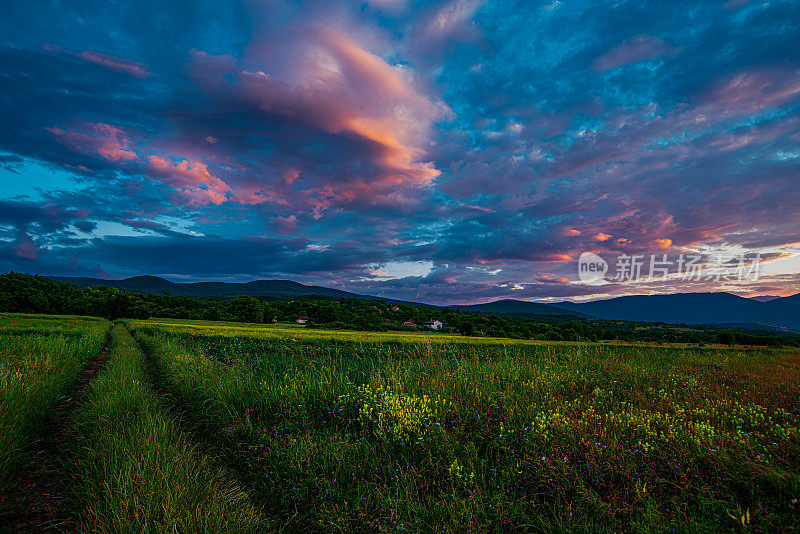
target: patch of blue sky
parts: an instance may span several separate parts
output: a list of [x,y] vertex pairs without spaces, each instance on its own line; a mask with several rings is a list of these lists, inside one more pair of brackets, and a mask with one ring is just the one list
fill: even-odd
[[54,191],[63,191],[77,188],[78,182],[74,172],[56,167],[28,158],[18,158],[22,161],[10,161],[18,157],[11,154],[5,153],[0,155],[0,160],[6,159],[10,160],[0,164],[0,182],[2,186],[0,198],[13,199],[42,200],[47,193]]
[[751,127],[760,125],[767,122],[789,116],[793,111],[789,108],[770,108],[757,113],[753,114],[730,123],[729,128],[734,129],[744,127]]
[[97,226],[92,233],[96,237],[101,238],[111,236],[140,237],[145,234],[150,235],[158,235],[157,233],[147,229],[134,228],[118,222],[110,221],[98,221]]

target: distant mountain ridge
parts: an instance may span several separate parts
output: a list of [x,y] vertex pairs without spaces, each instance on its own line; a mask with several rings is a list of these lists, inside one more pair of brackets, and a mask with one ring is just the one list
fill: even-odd
[[[772,299],[746,298],[723,292],[713,293],[682,293],[666,295],[649,295],[627,296],[581,303],[563,302],[546,304],[535,302],[507,299],[481,304],[447,306],[470,312],[522,316],[553,316],[615,320],[700,325],[733,325],[774,330],[789,330],[800,333],[800,294]],[[55,280],[66,282],[85,288],[111,287],[157,295],[167,293],[171,295],[204,298],[229,298],[239,296],[274,297],[305,297],[314,296],[395,302],[417,303],[354,293],[322,286],[306,285],[288,280],[261,280],[244,283],[209,282],[176,283],[154,276],[138,276],[121,280],[107,280],[73,277],[50,277]]]
[[772,295],[764,295],[760,296],[750,297],[753,301],[754,300],[761,302],[768,302],[772,300],[778,299],[783,297]]
[[[406,302],[398,300],[360,294],[319,286],[311,286],[288,280],[261,280],[243,283],[211,282],[174,283],[159,277],[145,275],[119,280],[107,280],[91,278],[65,277],[51,277],[55,280],[66,282],[85,288],[109,287],[158,295],[166,293],[175,296],[184,296],[202,298],[228,298],[240,296],[269,297],[293,297],[316,296],[370,300],[382,300],[390,302]],[[541,315],[587,317],[583,314],[541,303],[513,300],[508,299],[485,304],[457,306],[449,307],[482,313],[526,315]],[[421,303],[408,303],[417,305]]]
[[76,277],[49,277],[54,280],[70,283],[83,288],[92,288],[109,287],[157,295],[167,293],[174,296],[227,298],[239,296],[262,296],[285,297],[318,296],[363,299],[377,299],[379,298],[320,286],[310,286],[288,280],[261,280],[243,283],[213,282],[176,283],[154,276],[143,275],[119,280],[110,280]]
[[582,312],[558,307],[552,305],[534,302],[511,299],[504,299],[488,303],[469,305],[464,305],[448,306],[450,307],[472,312],[497,314],[506,315],[518,315],[531,316],[538,315],[561,316],[570,316],[588,318],[589,316]]
[[561,302],[552,304],[552,306],[583,313],[601,319],[652,322],[719,325],[730,324],[788,328],[795,331],[800,331],[800,293],[792,296],[763,301],[741,297],[728,293],[683,293],[667,295],[651,295],[627,296],[581,303]]

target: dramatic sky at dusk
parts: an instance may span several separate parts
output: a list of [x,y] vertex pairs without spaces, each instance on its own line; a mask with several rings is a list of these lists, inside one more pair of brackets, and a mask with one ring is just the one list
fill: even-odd
[[[504,298],[548,300],[598,298],[634,293],[728,290],[744,295],[797,293],[800,284],[800,2],[730,0],[726,2],[452,0],[441,2],[402,1],[102,2],[32,0],[7,4],[0,25],[0,271],[113,278],[152,273],[176,281],[285,278],[358,292],[435,303],[474,302]],[[577,258],[586,250],[611,259],[621,254],[701,254],[708,263],[715,254],[761,253],[763,270],[758,281],[739,284],[712,277],[691,282],[668,276],[653,281],[577,284]]]

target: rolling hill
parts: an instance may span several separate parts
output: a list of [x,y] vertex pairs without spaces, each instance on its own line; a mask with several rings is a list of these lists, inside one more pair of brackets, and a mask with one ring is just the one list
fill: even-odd
[[472,312],[506,315],[527,316],[571,316],[585,318],[589,318],[586,314],[579,311],[561,308],[551,305],[534,302],[516,300],[512,299],[506,299],[483,304],[450,306],[450,307]]
[[564,309],[580,312],[601,319],[672,323],[722,325],[726,324],[749,325],[753,327],[781,327],[800,331],[800,294],[763,302],[726,293],[680,293],[682,294],[628,296],[582,303],[561,302],[552,305]]
[[[420,305],[422,304],[353,293],[321,286],[306,285],[288,280],[261,280],[244,283],[210,282],[176,283],[154,276],[138,276],[120,280],[107,280],[91,278],[67,277],[51,277],[55,280],[71,283],[83,288],[109,287],[157,295],[168,294],[175,296],[182,296],[202,298],[230,298],[238,296],[271,297],[302,297],[315,296],[369,300],[375,300]],[[583,313],[534,302],[529,302],[509,299],[484,304],[457,306],[450,307],[480,313],[525,316],[587,317]]]
[[310,286],[287,280],[261,280],[243,283],[210,282],[176,283],[154,276],[138,276],[120,280],[106,280],[91,278],[69,277],[51,277],[55,280],[70,283],[83,288],[109,287],[157,295],[168,293],[174,296],[229,298],[239,296],[257,296],[288,297],[317,296],[362,299],[374,299],[378,298],[320,286]]

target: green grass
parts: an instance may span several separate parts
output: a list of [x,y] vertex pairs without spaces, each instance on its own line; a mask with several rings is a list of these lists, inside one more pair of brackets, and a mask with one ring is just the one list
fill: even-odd
[[174,395],[185,414],[198,423],[201,432],[243,475],[256,501],[274,518],[288,520],[288,530],[399,531],[636,531],[788,531],[800,529],[800,399],[800,355],[794,350],[557,344],[514,342],[476,343],[464,338],[427,340],[398,334],[367,334],[362,338],[310,330],[287,335],[279,329],[152,322],[138,326],[134,333],[154,360],[157,380]]
[[74,448],[76,457],[73,472],[76,508],[80,510],[78,521],[80,532],[262,532],[264,526],[259,514],[249,503],[247,495],[218,467],[189,441],[153,391],[146,377],[143,355],[125,327],[118,326],[112,331],[113,345],[108,362],[90,389],[89,397],[75,421],[79,441]]
[[16,490],[13,481],[14,476],[29,458],[27,452],[41,424],[50,417],[59,398],[77,382],[79,373],[89,359],[97,355],[103,346],[109,326],[107,321],[83,317],[59,316],[28,316],[13,314],[0,314],[0,516],[13,512],[9,497]]
[[[511,532],[785,532],[800,531],[800,352],[793,349],[536,342],[430,334],[340,332],[282,325],[244,325],[172,320],[132,322],[133,339],[124,325],[114,327],[112,352],[75,413],[73,440],[63,450],[77,530],[104,532],[330,532]],[[108,322],[72,317],[5,315],[0,316],[0,399],[4,469],[12,475],[24,462],[27,443],[90,356],[99,351]]]
[[[268,324],[161,318],[131,321],[133,327],[150,326],[176,333],[183,333],[229,337],[245,336],[266,339],[293,339],[297,341],[332,340],[358,342],[385,343],[400,342],[405,343],[440,344],[467,343],[471,345],[518,345],[551,346],[555,345],[582,346],[588,343],[583,341],[556,341],[530,340],[488,336],[474,337],[432,331],[392,332],[379,332],[315,328],[291,323],[278,323]],[[598,345],[615,346],[657,347],[665,344],[653,342],[632,342],[611,340],[593,343]],[[670,348],[698,348],[698,344],[680,343],[669,343]],[[728,345],[714,344],[703,344],[703,348],[729,348]]]

